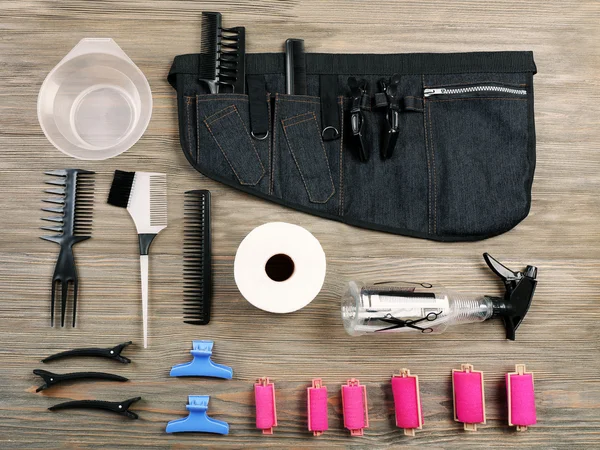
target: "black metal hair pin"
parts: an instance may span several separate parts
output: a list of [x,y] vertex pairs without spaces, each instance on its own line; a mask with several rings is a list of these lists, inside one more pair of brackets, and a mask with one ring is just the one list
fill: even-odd
[[64,402],[47,408],[52,411],[67,409],[98,409],[110,411],[129,418],[132,419],[138,419],[139,417],[137,414],[129,410],[132,404],[142,399],[140,397],[136,397],[120,402],[111,402],[95,400],[80,400]]
[[45,383],[37,388],[36,392],[42,391],[62,382],[75,380],[96,379],[124,382],[129,381],[128,378],[113,374],[98,372],[79,372],[63,374],[57,374],[41,369],[36,369],[32,372],[42,378]]
[[42,360],[43,364],[44,363],[64,358],[75,357],[100,357],[114,360],[126,364],[132,361],[128,358],[120,354],[127,346],[132,345],[132,341],[128,341],[110,348],[80,348],[61,352],[52,355]]

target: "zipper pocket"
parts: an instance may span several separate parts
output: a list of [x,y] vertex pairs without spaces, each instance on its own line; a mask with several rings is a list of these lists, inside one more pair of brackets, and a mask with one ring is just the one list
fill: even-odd
[[517,95],[527,95],[527,91],[524,89],[520,89],[491,85],[479,85],[477,86],[472,86],[457,88],[438,88],[424,89],[423,94],[425,98],[437,95],[455,95],[484,92],[494,92]]

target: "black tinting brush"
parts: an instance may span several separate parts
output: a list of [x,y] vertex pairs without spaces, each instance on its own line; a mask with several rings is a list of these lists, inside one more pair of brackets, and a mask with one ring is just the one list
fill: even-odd
[[222,15],[217,12],[202,12],[201,45],[199,71],[199,80],[206,83],[211,93],[218,93],[222,87],[229,87],[234,93],[244,93],[245,89],[245,27],[222,28]]
[[46,183],[54,186],[44,192],[57,196],[42,201],[54,205],[42,208],[43,211],[56,214],[42,219],[54,223],[54,225],[40,227],[44,230],[58,233],[53,235],[44,236],[40,238],[60,245],[60,250],[52,279],[51,298],[51,327],[54,323],[55,297],[57,293],[57,284],[60,284],[61,296],[61,327],[64,327],[69,285],[73,285],[73,305],[72,312],[73,318],[72,325],[75,326],[77,304],[78,284],[77,271],[72,246],[91,237],[94,188],[94,172],[77,169],[62,169],[45,172],[45,174],[56,178],[47,179]]

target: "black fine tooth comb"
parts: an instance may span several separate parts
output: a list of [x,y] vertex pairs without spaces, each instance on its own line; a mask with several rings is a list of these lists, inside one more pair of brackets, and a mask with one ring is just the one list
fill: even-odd
[[52,279],[51,298],[51,326],[54,326],[55,297],[57,293],[56,285],[60,283],[61,297],[61,327],[64,327],[69,285],[73,285],[73,326],[75,326],[78,288],[77,273],[72,246],[91,237],[94,188],[94,172],[77,169],[62,169],[45,172],[45,174],[54,177],[45,181],[46,183],[57,187],[46,189],[45,193],[58,196],[42,200],[53,206],[45,207],[41,210],[57,215],[42,218],[43,220],[55,223],[55,225],[44,226],[40,228],[57,234],[41,236],[42,239],[59,244],[60,250]]
[[202,325],[208,324],[210,320],[212,289],[211,246],[210,213],[211,196],[209,190],[195,190],[185,192],[184,206],[184,322],[189,324]]
[[132,404],[142,399],[140,397],[136,397],[120,402],[111,402],[95,400],[80,400],[64,402],[47,408],[52,411],[67,409],[98,409],[110,411],[122,415],[131,419],[138,419],[139,416],[135,413],[129,410]]
[[211,93],[218,93],[222,87],[229,87],[233,93],[245,93],[245,27],[222,28],[222,15],[217,12],[202,12],[201,45],[199,71],[199,80],[206,83]]

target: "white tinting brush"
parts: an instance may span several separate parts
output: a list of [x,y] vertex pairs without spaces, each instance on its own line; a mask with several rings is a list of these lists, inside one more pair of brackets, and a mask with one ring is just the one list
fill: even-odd
[[140,264],[142,288],[143,331],[144,337],[144,348],[148,347],[148,252],[150,245],[157,234],[167,226],[167,195],[166,174],[142,172],[128,172],[116,170],[107,201],[109,204],[127,209],[135,224],[138,232],[140,252]]

